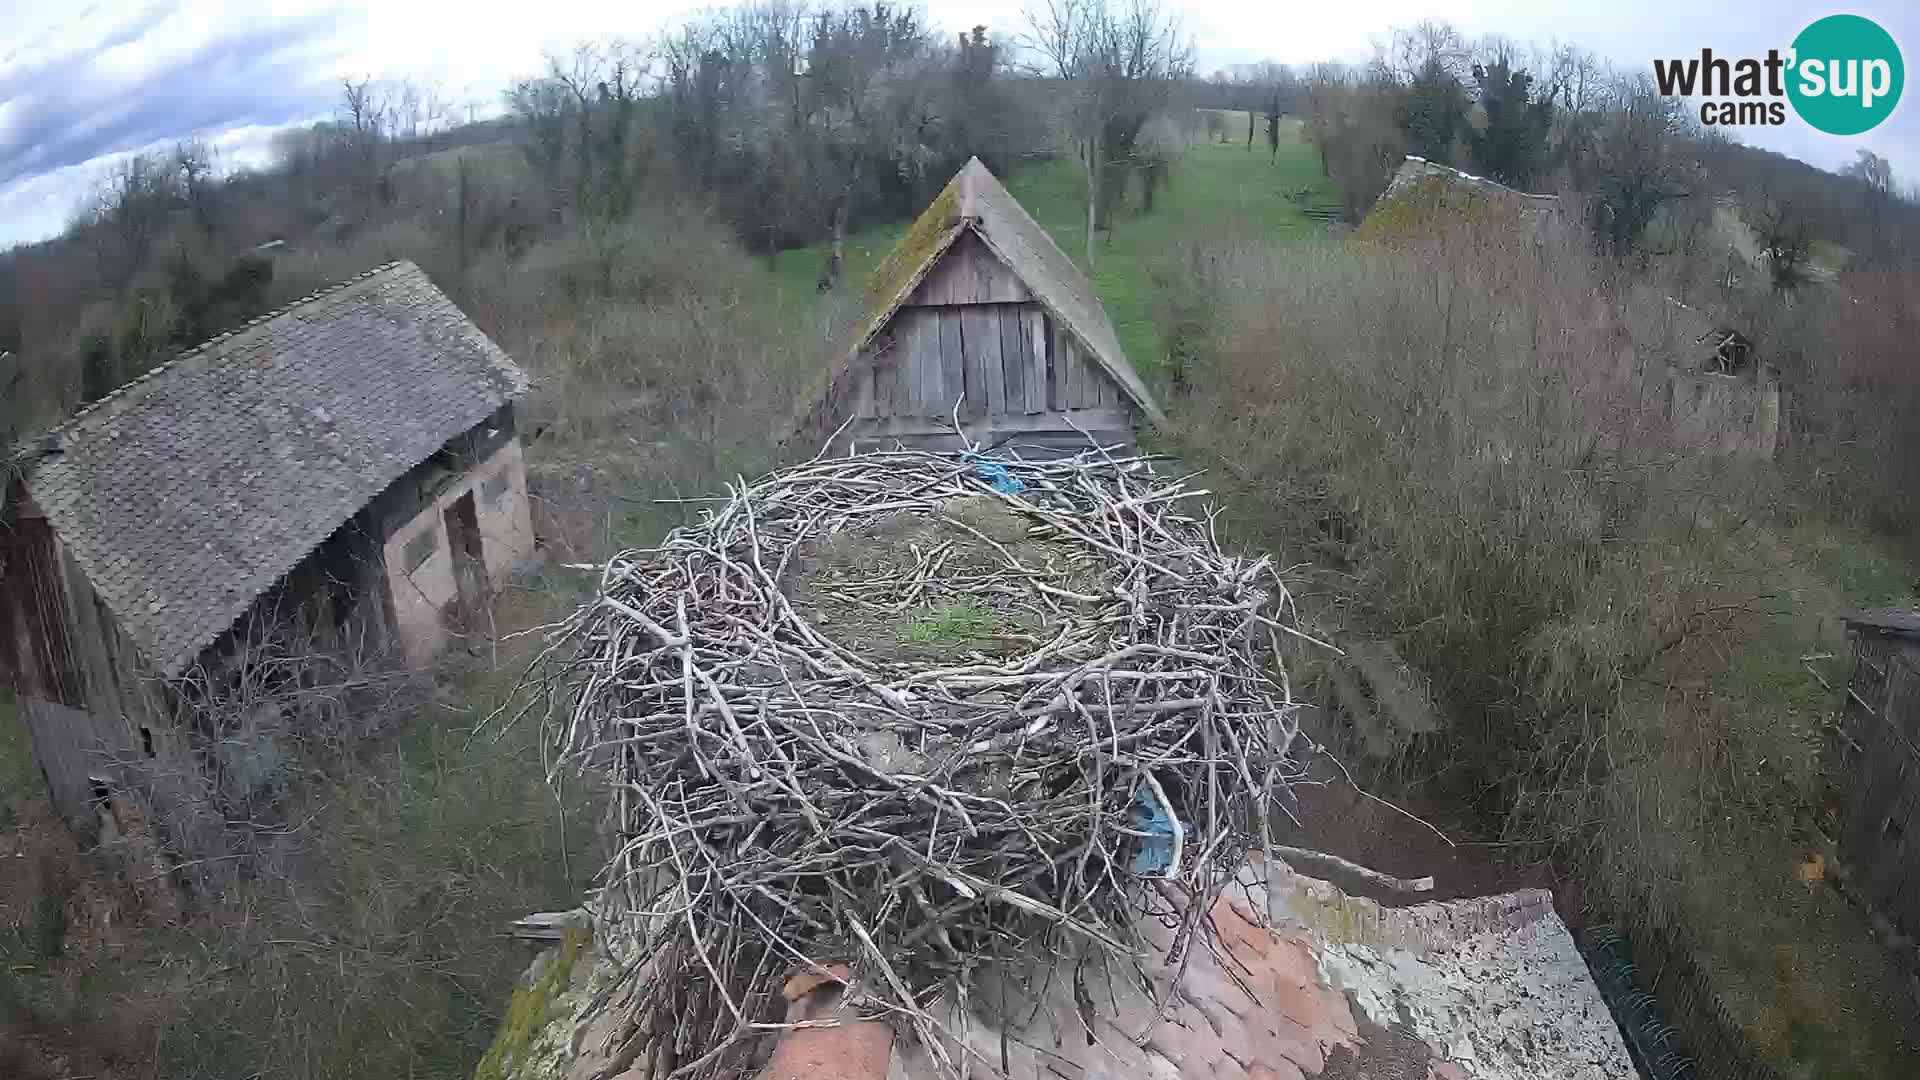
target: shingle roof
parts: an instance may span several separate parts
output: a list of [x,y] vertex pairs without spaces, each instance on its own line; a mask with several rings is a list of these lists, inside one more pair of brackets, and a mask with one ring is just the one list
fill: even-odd
[[154,673],[169,677],[183,670],[258,597],[390,483],[528,388],[525,376],[417,267],[399,261],[264,316],[187,352],[102,399],[51,433],[24,470],[31,495]]
[[1105,309],[1094,294],[1090,281],[977,157],[969,160],[917,221],[878,274],[882,292],[869,323],[855,345],[854,354],[878,333],[963,231],[970,229],[1016,274],[1049,312],[1084,345],[1093,357],[1154,423],[1164,423],[1164,416],[1123,352]]

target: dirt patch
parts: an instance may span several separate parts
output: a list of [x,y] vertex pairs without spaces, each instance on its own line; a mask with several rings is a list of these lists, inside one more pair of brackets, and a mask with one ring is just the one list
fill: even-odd
[[801,548],[781,583],[796,610],[849,651],[878,666],[951,662],[973,656],[994,659],[1023,652],[1042,642],[1055,618],[1026,590],[1009,583],[1009,573],[1030,572],[1071,589],[1096,579],[1093,566],[1077,573],[1087,556],[1074,549],[1030,536],[1028,520],[1004,501],[984,497],[949,500],[939,515],[896,514],[856,529],[839,531]]

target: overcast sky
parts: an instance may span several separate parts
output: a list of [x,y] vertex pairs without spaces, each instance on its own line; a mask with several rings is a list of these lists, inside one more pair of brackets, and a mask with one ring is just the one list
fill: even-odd
[[[497,4],[481,0],[296,0],[292,3],[173,0],[76,5],[70,0],[0,0],[0,247],[57,233],[101,173],[125,155],[196,134],[215,143],[227,167],[263,163],[274,130],[324,117],[335,107],[342,77],[414,78],[458,101],[492,109],[509,79],[538,71],[543,54],[588,38],[643,38],[705,4],[666,0],[593,4],[559,0]],[[1556,10],[1553,3],[1490,1],[1252,4],[1244,0],[1187,0],[1180,8],[1205,70],[1264,59],[1300,64],[1322,59],[1363,60],[1391,29],[1431,17],[1446,18],[1472,36],[1493,32],[1545,44],[1555,40],[1585,45],[1625,69],[1648,71],[1653,57],[1696,55],[1703,45],[1736,58],[1784,46],[1812,19],[1843,9],[1872,17],[1893,34],[1911,65],[1920,36],[1920,5],[1872,0],[1831,8],[1774,0],[1747,3],[1733,16],[1729,5],[1695,0],[1591,0]],[[1893,118],[1862,138],[1834,139],[1793,120],[1784,129],[1738,128],[1744,139],[1832,169],[1865,146],[1889,158],[1904,181],[1920,180],[1920,109],[1908,93]],[[1006,33],[1020,30],[1023,0],[922,0],[934,26],[955,32],[979,22]]]

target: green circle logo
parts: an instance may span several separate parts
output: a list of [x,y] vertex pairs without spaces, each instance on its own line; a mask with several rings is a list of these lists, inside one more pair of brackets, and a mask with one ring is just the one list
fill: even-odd
[[1857,135],[1873,128],[1894,112],[1904,86],[1904,67],[1899,49],[1890,34],[1873,21],[1857,15],[1843,14],[1824,17],[1807,26],[1794,40],[1792,65],[1786,90],[1795,110],[1808,124],[1825,133],[1844,136]]

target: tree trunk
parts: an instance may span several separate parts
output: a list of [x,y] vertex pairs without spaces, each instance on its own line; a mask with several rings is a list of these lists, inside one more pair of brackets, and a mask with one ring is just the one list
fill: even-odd
[[1090,273],[1095,265],[1096,240],[1101,192],[1101,138],[1102,126],[1096,121],[1089,136],[1087,156],[1088,184],[1086,267]]
[[845,235],[850,193],[841,199],[835,210],[831,227],[831,238],[828,256],[817,286],[822,293],[836,288],[842,271]]

